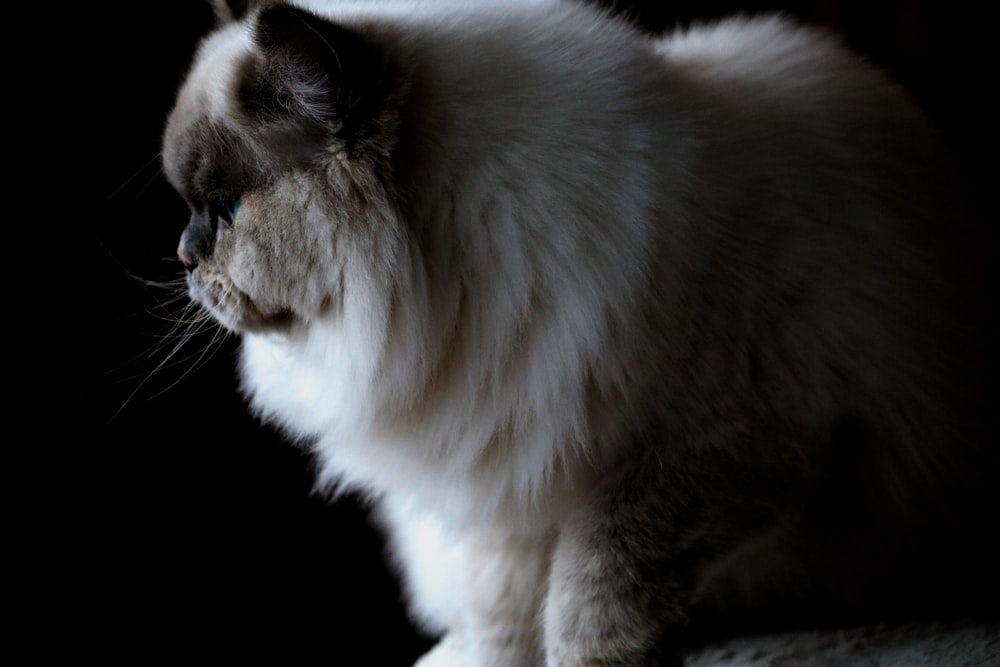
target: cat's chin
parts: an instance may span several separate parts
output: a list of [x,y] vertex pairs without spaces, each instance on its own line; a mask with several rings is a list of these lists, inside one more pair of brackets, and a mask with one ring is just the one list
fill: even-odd
[[297,319],[290,309],[284,308],[265,310],[260,308],[247,299],[238,311],[224,311],[217,307],[209,308],[209,313],[224,327],[233,333],[240,334],[284,333],[292,329]]
[[277,306],[264,307],[254,301],[246,295],[232,288],[224,290],[214,289],[205,285],[198,279],[189,275],[188,290],[190,298],[204,308],[222,327],[236,334],[280,333],[289,331],[294,325],[297,319],[291,309]]
[[243,312],[236,314],[220,312],[217,308],[206,308],[218,323],[226,329],[236,334],[260,334],[283,333],[290,331],[298,320],[290,310],[284,309],[272,313],[252,312]]
[[292,329],[297,319],[290,310],[284,309],[274,313],[260,316],[250,319],[244,318],[231,328],[236,333],[244,334],[285,333]]

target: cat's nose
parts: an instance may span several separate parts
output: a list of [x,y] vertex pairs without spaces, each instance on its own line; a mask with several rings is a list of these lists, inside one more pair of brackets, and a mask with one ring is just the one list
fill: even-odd
[[199,260],[199,256],[197,244],[194,240],[192,232],[192,225],[189,225],[182,234],[177,250],[178,257],[187,271],[192,271],[198,266]]
[[177,249],[177,255],[186,270],[192,271],[197,267],[198,263],[197,258],[186,250],[185,245],[182,240]]
[[190,221],[181,236],[177,251],[178,258],[189,272],[194,270],[200,262],[211,254],[214,243],[214,229],[210,222],[205,215],[196,214],[192,215]]

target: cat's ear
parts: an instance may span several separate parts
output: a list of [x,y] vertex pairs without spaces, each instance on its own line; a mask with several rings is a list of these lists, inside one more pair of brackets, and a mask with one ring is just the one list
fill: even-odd
[[257,4],[252,0],[209,0],[218,26],[224,25],[241,19]]
[[255,19],[253,36],[260,53],[252,72],[245,78],[240,97],[245,109],[261,121],[282,124],[299,121],[320,126],[339,136],[350,134],[371,114],[378,100],[384,73],[384,59],[381,50],[359,33],[295,7],[279,4],[265,7]]

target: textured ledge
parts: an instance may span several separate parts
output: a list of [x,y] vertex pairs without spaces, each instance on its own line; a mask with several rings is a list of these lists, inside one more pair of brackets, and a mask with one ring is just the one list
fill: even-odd
[[976,621],[869,626],[843,630],[812,631],[783,634],[746,636],[708,645],[687,658],[686,667],[1000,667],[1000,621]]

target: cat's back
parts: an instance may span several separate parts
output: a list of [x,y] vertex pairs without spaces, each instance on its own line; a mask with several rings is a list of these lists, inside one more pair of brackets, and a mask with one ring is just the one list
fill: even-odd
[[[872,247],[872,263],[904,259],[903,247],[919,248],[950,266],[943,271],[965,271],[972,258],[994,250],[981,242],[992,212],[987,208],[981,183],[942,129],[933,122],[910,93],[888,73],[848,47],[841,39],[824,29],[798,24],[778,15],[729,18],[662,37],[653,47],[663,63],[662,102],[681,111],[692,146],[686,167],[693,175],[691,197],[699,202],[699,218],[724,224],[727,235],[749,241],[769,233],[815,241],[811,250],[856,257],[860,238]],[[767,200],[767,216],[747,215]]]
[[804,26],[775,13],[757,16],[732,16],[715,22],[698,24],[666,35],[658,40],[657,51],[668,61],[677,65],[691,67],[706,77],[736,83],[742,80],[755,82],[765,89],[821,76],[829,77],[847,65],[844,48],[831,36],[819,29]]
[[763,155],[790,148],[792,152],[773,161],[798,167],[795,147],[809,145],[806,158],[822,153],[824,160],[812,160],[855,170],[854,160],[870,166],[881,159],[891,162],[872,169],[884,173],[902,173],[901,165],[928,165],[945,160],[938,171],[943,174],[960,172],[953,149],[902,85],[827,29],[794,22],[776,13],[750,17],[737,16],[691,27],[662,37],[652,46],[662,60],[666,76],[664,97],[672,105],[685,105],[695,134],[702,130],[702,146],[724,145],[726,152]]

